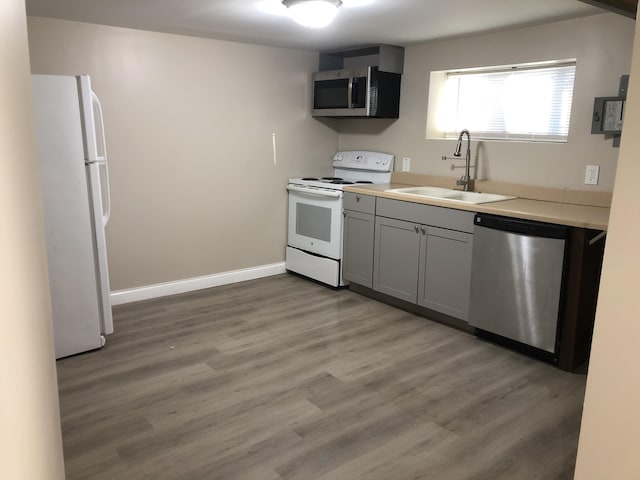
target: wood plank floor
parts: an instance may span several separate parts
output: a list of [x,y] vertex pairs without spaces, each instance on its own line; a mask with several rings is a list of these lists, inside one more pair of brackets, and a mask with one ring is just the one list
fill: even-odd
[[58,361],[58,372],[67,479],[146,479],[339,480],[570,479],[573,473],[586,376],[566,373],[546,364],[346,290],[336,291],[290,275],[279,276],[114,308],[115,331],[104,349]]

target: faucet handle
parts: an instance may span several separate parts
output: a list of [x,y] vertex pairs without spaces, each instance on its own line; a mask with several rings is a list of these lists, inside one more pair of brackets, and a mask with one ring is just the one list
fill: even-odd
[[456,185],[461,186],[463,186],[464,191],[473,191],[475,182],[474,181],[474,180],[469,177],[465,176],[464,174],[461,178],[456,181]]

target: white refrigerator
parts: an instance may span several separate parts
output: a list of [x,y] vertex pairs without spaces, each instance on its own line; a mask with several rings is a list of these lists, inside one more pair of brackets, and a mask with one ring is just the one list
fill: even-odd
[[33,96],[39,156],[55,343],[56,359],[105,346],[105,335],[113,332],[113,326],[104,229],[110,216],[110,202],[107,161],[100,101],[91,89],[90,77],[85,76],[32,75]]

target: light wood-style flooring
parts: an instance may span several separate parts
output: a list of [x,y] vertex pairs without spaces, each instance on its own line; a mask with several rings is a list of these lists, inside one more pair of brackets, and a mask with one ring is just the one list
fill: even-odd
[[411,480],[426,479],[547,480],[572,479],[586,376],[566,373],[552,366],[475,338],[471,335],[394,308],[346,290],[336,291],[289,274],[114,308],[115,331],[104,349],[57,361],[67,478],[105,480],[165,479],[312,480]]

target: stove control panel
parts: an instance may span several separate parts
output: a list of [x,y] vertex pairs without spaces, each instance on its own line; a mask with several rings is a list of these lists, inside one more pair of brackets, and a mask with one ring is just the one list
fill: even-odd
[[389,172],[393,170],[394,155],[384,153],[367,151],[344,151],[336,153],[333,159],[333,164],[334,168],[347,168],[363,170],[369,170]]

